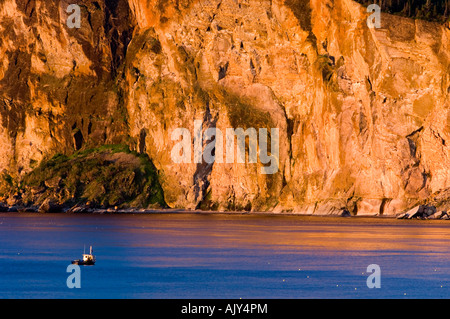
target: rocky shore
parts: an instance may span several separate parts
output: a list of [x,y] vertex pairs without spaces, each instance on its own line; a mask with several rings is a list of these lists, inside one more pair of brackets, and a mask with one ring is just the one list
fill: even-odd
[[49,200],[38,206],[37,205],[25,206],[15,205],[9,206],[0,202],[0,213],[28,213],[51,214],[128,214],[138,214],[163,213],[167,212],[168,213],[185,212],[187,211],[166,208],[162,209],[127,208],[111,207],[92,207],[89,203],[80,205],[68,206],[70,205],[61,205]]
[[450,220],[450,217],[448,212],[444,210],[440,210],[438,211],[435,206],[421,205],[419,205],[404,213],[397,216],[398,219],[433,219]]
[[[113,207],[98,207],[89,202],[82,204],[77,204],[72,206],[65,204],[60,204],[51,200],[47,199],[40,205],[32,205],[28,206],[14,205],[10,206],[0,202],[0,213],[27,213],[50,214],[130,214],[179,213],[236,214],[262,214],[257,212],[251,212],[247,211],[237,212],[190,210],[163,208],[127,208],[115,206]],[[300,213],[290,212],[280,213],[262,212],[263,214],[286,215],[309,216],[351,217],[392,218],[410,220],[450,220],[450,213],[444,210],[437,210],[435,206],[429,205],[419,205],[405,212],[394,216],[360,216],[352,215],[346,208],[337,213],[325,215],[315,214],[309,215]]]

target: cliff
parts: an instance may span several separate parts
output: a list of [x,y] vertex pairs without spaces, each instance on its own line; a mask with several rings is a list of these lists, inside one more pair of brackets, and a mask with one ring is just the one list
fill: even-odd
[[[268,1],[234,0],[155,0],[77,1],[81,8],[81,28],[69,29],[66,24],[69,1],[3,0],[0,4],[0,168],[3,178],[0,188],[4,200],[13,203],[28,198],[27,176],[44,166],[56,154],[67,155],[108,144],[128,146],[130,150],[147,156],[155,166],[166,204],[172,208],[267,211],[323,214],[338,213],[345,209],[356,215],[396,215],[417,204],[434,203],[445,210],[450,187],[449,116],[450,73],[449,60],[450,26],[382,13],[381,28],[368,29],[366,8],[352,0],[278,0]],[[261,174],[262,163],[206,163],[175,163],[171,155],[176,142],[171,136],[178,127],[191,131],[194,146],[195,120],[201,120],[203,133],[210,127],[226,132],[227,128],[279,128],[278,173]],[[206,140],[201,148],[212,147]]]

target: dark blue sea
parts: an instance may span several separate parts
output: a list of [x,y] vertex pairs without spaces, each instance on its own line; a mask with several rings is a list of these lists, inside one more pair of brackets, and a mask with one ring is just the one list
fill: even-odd
[[[230,299],[365,298],[450,298],[450,221],[417,221],[380,218],[344,218],[233,214],[129,214],[125,215],[15,214],[0,214],[0,298],[49,298],[180,299]],[[73,259],[78,259],[92,244],[97,261],[95,266],[81,266],[80,289],[67,287],[68,267]],[[371,274],[366,268],[374,263],[379,266],[380,288],[368,288],[367,279]]]

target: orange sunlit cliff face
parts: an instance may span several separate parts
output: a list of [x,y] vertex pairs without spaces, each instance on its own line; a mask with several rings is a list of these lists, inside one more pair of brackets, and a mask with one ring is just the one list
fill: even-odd
[[131,9],[136,18],[138,24],[140,28],[159,27],[170,21],[175,21],[182,16],[182,14],[196,1],[182,1],[160,0],[138,1],[131,0],[129,3]]
[[[450,185],[449,122],[449,101],[450,87],[449,46],[450,30],[447,24],[414,19],[382,13],[380,28],[369,28],[367,21],[370,15],[365,7],[352,0],[319,1],[315,0],[257,1],[245,0],[153,1],[148,0],[80,1],[81,28],[67,28],[69,1],[41,1],[5,0],[0,5],[0,124],[0,195],[7,204],[38,205],[50,199],[60,205],[87,202],[102,206],[148,207],[157,203],[175,208],[288,212],[315,214],[341,213],[343,208],[356,215],[396,215],[420,203],[431,203],[445,209]],[[255,164],[250,159],[251,142],[247,136],[244,162],[194,161],[196,121],[201,122],[201,135],[209,129],[233,129],[254,130],[260,138],[260,129],[268,129],[268,146],[278,132],[276,164],[278,169],[275,174],[262,174],[260,156]],[[180,128],[190,133],[191,163],[173,161],[173,149],[179,142],[172,134]],[[116,181],[100,181],[95,167],[85,167],[92,158],[113,159]],[[63,167],[79,167],[86,176],[81,181],[65,172]],[[202,139],[199,147],[205,151],[212,140]],[[144,181],[138,190],[130,190],[136,180]],[[144,162],[129,159],[129,150]],[[116,196],[108,196],[112,189],[119,190]],[[65,156],[49,162],[57,153]],[[138,193],[151,200],[136,199]],[[114,145],[105,152],[103,145]]]

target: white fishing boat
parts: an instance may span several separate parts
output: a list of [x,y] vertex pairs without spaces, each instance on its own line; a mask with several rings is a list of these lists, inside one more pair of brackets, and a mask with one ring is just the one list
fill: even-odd
[[81,265],[94,265],[96,261],[96,259],[94,255],[93,254],[93,249],[91,245],[89,254],[87,254],[84,252],[82,256],[82,259],[74,260],[73,259],[72,264]]

